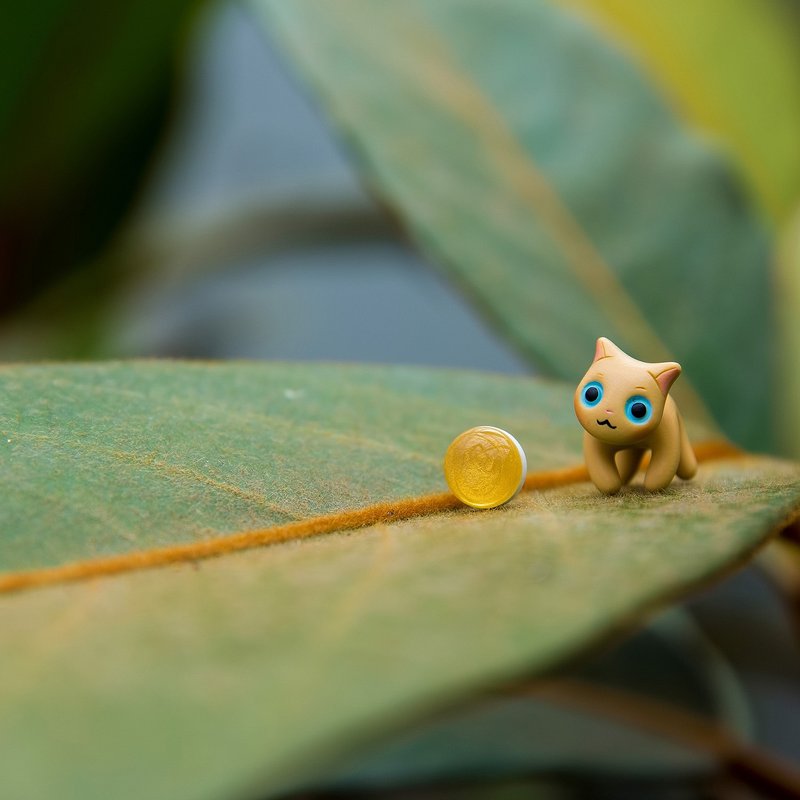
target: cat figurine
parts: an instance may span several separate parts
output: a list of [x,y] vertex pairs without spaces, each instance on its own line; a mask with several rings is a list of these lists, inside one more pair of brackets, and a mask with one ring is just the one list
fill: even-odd
[[697,472],[697,461],[675,401],[669,394],[670,388],[681,372],[681,366],[676,362],[646,363],[632,358],[606,338],[597,339],[594,361],[575,392],[574,405],[576,415],[584,430],[584,457],[591,480],[602,493],[609,495],[617,493],[633,476],[639,467],[645,451],[651,451],[651,458],[645,474],[644,485],[647,490],[654,491],[666,488],[676,475],[683,479],[691,479]]

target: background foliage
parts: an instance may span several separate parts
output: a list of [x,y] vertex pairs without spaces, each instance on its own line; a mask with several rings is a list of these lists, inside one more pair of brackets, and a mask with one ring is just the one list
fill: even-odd
[[[146,356],[363,360],[539,373],[575,381],[601,332],[647,360],[676,357],[686,366],[680,403],[704,437],[722,432],[748,448],[798,455],[797,220],[800,190],[799,6],[788,0],[683,1],[473,0],[254,0],[247,4],[58,1],[17,7],[0,37],[0,352],[6,360]],[[523,779],[523,789],[549,796],[576,780],[671,780],[704,792],[718,771],[713,760],[659,741],[618,760],[583,745],[603,738],[591,717],[520,700],[455,715],[368,753],[355,742],[398,724],[398,708],[413,701],[415,714],[548,659],[540,612],[501,603],[495,587],[527,551],[527,530],[558,537],[612,534],[579,488],[481,519],[452,518],[288,549],[119,580],[2,598],[4,640],[14,643],[3,663],[6,749],[19,796],[105,796],[114,770],[133,797],[143,784],[126,755],[130,744],[157,797],[217,796],[250,785],[261,794],[300,752],[329,765],[329,785],[375,791],[427,782]],[[578,458],[564,387],[525,380],[509,384],[447,372],[236,366],[166,368],[138,366],[3,368],[4,484],[2,572],[190,539],[442,487],[437,457],[450,437],[470,424],[503,422],[521,435],[532,459],[544,469]],[[782,612],[755,578],[743,576],[691,607],[704,629],[695,635],[691,616],[586,662],[584,677],[647,692],[705,712],[775,750],[800,759],[789,718],[800,660]],[[599,553],[598,594],[621,602],[592,620],[563,626],[562,654],[731,564],[763,538],[797,499],[793,468],[769,460],[710,469],[690,503],[636,499],[620,529],[641,540],[642,550]],[[373,647],[344,646],[326,684],[314,627],[327,602],[320,591],[277,633],[241,605],[290,606],[307,578],[335,589],[364,580],[394,611],[341,599],[353,636],[371,630]],[[540,590],[554,573],[569,585],[528,599],[558,620],[592,583],[572,564],[536,551],[534,585],[509,583],[509,597]],[[280,686],[303,686],[303,675],[321,686],[316,730]],[[394,549],[396,580],[383,583],[379,553],[361,575],[359,558],[377,543]],[[491,742],[524,722],[527,751],[507,762]],[[517,665],[494,640],[470,663],[472,636],[506,629]],[[444,569],[476,604],[431,598]],[[432,638],[454,637],[448,653],[394,633],[423,623]],[[453,552],[404,550],[442,524]],[[769,560],[791,592],[795,552],[788,541]],[[368,680],[385,659],[409,669],[392,690]],[[475,573],[496,550],[461,552],[465,535],[481,547],[507,537],[494,573]],[[281,563],[284,596],[260,596],[259,568],[273,576]],[[146,734],[155,725],[193,742],[181,753]],[[236,755],[211,733],[238,718]],[[107,771],[88,768],[80,753],[105,746]],[[330,742],[346,731],[353,757],[331,759]],[[115,719],[130,722],[131,738],[109,739]],[[474,743],[461,757],[444,758],[459,737]],[[469,681],[448,672],[450,660],[473,670]],[[255,569],[238,599],[225,589]],[[329,563],[339,565],[303,573],[313,556]],[[284,671],[265,689],[256,686],[270,670]],[[421,678],[416,652],[431,658]],[[155,625],[156,609],[176,605]]]

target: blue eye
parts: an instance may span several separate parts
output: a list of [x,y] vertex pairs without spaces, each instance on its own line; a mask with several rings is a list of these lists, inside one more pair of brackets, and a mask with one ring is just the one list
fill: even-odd
[[625,406],[625,412],[628,419],[635,424],[643,424],[649,421],[652,416],[652,404],[647,398],[636,394],[628,399]]
[[581,397],[583,404],[589,407],[594,407],[599,403],[603,395],[603,388],[601,383],[594,381],[587,384],[582,390]]

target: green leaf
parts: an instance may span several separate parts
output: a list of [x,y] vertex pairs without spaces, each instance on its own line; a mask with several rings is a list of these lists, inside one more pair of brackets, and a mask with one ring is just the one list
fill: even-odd
[[[529,697],[507,698],[480,698],[474,705],[434,719],[367,751],[362,758],[337,770],[322,783],[322,791],[352,797],[359,792],[391,791],[403,786],[408,792],[419,786],[480,783],[489,779],[504,780],[539,774],[625,776],[670,778],[691,776],[696,779],[714,773],[718,766],[708,757],[640,730],[633,730],[615,721],[608,721]],[[305,786],[306,794],[298,791],[298,796],[313,796],[314,786]]]
[[766,212],[778,222],[784,221],[800,198],[800,105],[800,55],[796,43],[800,28],[800,12],[781,0],[708,0],[699,4],[690,0],[650,0],[646,4],[616,0],[555,0],[585,11],[630,46],[688,120],[719,138],[733,151]]
[[[752,447],[771,442],[769,416],[764,414],[765,387],[772,386],[769,257],[765,232],[726,158],[683,126],[633,62],[591,25],[543,0],[411,0],[401,3],[251,0],[289,56],[303,69],[353,148],[370,182],[399,214],[421,245],[463,285],[507,336],[542,370],[562,378],[580,373],[598,335],[606,335],[643,360],[680,359],[704,401],[729,434]],[[701,402],[683,384],[683,406],[699,416]]]
[[[5,796],[12,798],[191,800],[231,796],[249,786],[265,791],[312,772],[377,732],[487,685],[552,666],[747,557],[800,502],[800,470],[786,462],[750,457],[703,464],[697,480],[651,496],[634,487],[609,499],[587,484],[526,493],[496,512],[451,511],[166,567],[0,595],[0,768]],[[571,409],[572,388],[554,382],[422,369],[236,363],[224,365],[145,362],[134,364],[8,367],[0,371],[0,476],[6,491],[0,513],[0,564],[6,573],[202,540],[242,528],[266,526],[444,489],[440,459],[450,439],[471,425],[492,423],[510,430],[521,440],[533,471],[568,466],[580,458],[581,432]],[[693,437],[708,435],[694,424]]]
[[782,451],[795,457],[800,456],[800,423],[797,416],[797,410],[800,403],[800,372],[797,355],[800,350],[800,206],[782,234],[776,268],[776,277],[778,304],[778,316],[780,336],[779,363],[781,378],[781,393],[778,411],[782,434],[781,441]]
[[[370,744],[352,758],[333,765],[332,772],[313,785],[305,785],[306,794],[338,792],[341,796],[368,791],[418,787],[506,780],[534,775],[583,776],[622,776],[665,780],[690,777],[695,780],[718,773],[720,763],[710,754],[642,729],[625,726],[620,720],[605,718],[512,690],[499,696],[482,696]],[[712,719],[746,739],[750,738],[749,715],[744,695],[729,666],[710,645],[686,612],[677,607],[658,616],[647,628],[618,645],[604,650],[571,672],[592,685],[624,686],[636,695],[654,697]]]

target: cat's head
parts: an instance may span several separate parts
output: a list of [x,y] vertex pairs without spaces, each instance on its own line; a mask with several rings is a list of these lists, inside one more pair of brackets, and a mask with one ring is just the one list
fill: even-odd
[[607,443],[621,445],[631,444],[646,437],[657,427],[661,420],[669,390],[681,371],[680,365],[674,362],[648,363],[633,359],[604,336],[597,340],[594,360],[586,374],[579,384],[574,396],[574,408],[581,425],[593,436]]

